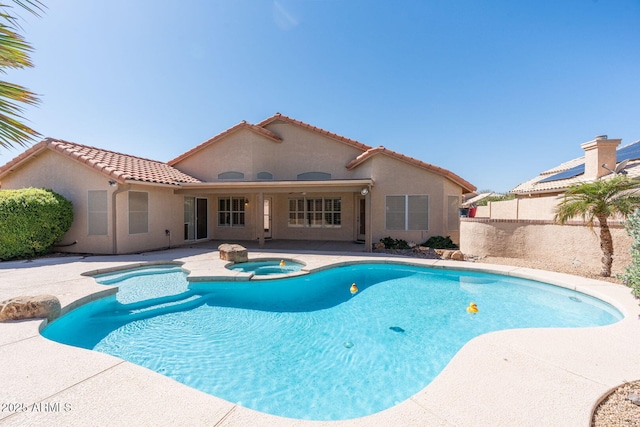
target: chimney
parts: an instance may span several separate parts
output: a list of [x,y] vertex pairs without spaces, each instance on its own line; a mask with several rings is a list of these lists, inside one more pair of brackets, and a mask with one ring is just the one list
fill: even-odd
[[617,163],[616,158],[616,148],[621,143],[621,139],[608,139],[607,135],[596,136],[594,140],[582,144],[581,147],[585,152],[585,169],[584,178],[591,180],[599,178],[610,173],[610,171],[602,167],[604,163],[608,169],[615,169]]

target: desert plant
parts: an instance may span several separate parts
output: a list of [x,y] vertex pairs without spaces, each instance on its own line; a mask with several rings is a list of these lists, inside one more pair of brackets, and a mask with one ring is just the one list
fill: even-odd
[[572,186],[566,192],[563,199],[556,208],[555,219],[558,223],[563,224],[575,217],[581,217],[592,230],[597,218],[600,228],[600,246],[603,253],[601,275],[605,277],[610,277],[614,251],[612,238],[607,219],[614,215],[619,215],[625,218],[636,210],[640,205],[640,196],[637,191],[639,181],[630,179],[623,175],[619,175],[609,179],[602,179],[587,183]]
[[407,241],[400,239],[395,239],[389,236],[381,239],[380,238],[380,242],[384,244],[386,249],[409,249],[410,247]]
[[420,246],[424,246],[435,249],[458,249],[458,246],[451,240],[450,236],[432,236],[425,242]]
[[628,234],[633,238],[633,242],[631,246],[631,264],[625,268],[625,273],[620,276],[624,283],[632,289],[632,293],[636,298],[640,298],[640,211],[637,210],[628,217],[625,226]]
[[0,190],[0,260],[24,257],[30,257],[46,253],[53,247],[70,227],[73,220],[73,210],[71,202],[60,195],[50,190],[30,188],[18,190]]

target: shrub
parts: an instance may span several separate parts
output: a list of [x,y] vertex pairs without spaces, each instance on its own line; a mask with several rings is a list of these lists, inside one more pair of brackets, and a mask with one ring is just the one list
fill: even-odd
[[421,245],[431,248],[436,249],[458,249],[458,247],[450,238],[450,236],[432,236],[425,242]]
[[0,260],[31,257],[45,253],[53,247],[70,227],[73,220],[73,210],[71,202],[51,190],[29,188],[18,190],[0,190]]
[[628,234],[633,238],[633,242],[631,246],[631,257],[632,261],[630,265],[625,268],[625,273],[620,276],[624,283],[632,289],[632,293],[636,298],[640,298],[640,211],[636,210],[634,213],[628,216],[625,225]]
[[380,238],[380,242],[384,244],[386,249],[410,249],[410,247],[407,241],[400,239],[395,239],[390,237],[386,237],[381,239]]
[[516,199],[514,194],[497,194],[499,195],[490,196],[483,199],[479,201],[476,205],[479,206],[487,206],[489,202],[494,202],[510,200]]

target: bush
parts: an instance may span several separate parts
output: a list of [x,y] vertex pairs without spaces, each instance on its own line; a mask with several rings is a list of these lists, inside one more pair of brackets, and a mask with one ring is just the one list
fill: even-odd
[[386,237],[381,239],[380,238],[380,242],[384,244],[386,249],[410,249],[410,247],[407,241],[400,239],[394,239],[390,237]]
[[476,205],[479,206],[487,206],[489,202],[496,202],[510,200],[516,199],[514,194],[497,194],[499,195],[490,196],[483,199],[479,201]]
[[425,242],[420,246],[425,246],[434,249],[458,249],[458,247],[450,238],[450,236],[432,236]]
[[640,211],[636,210],[632,215],[628,216],[625,225],[628,234],[633,238],[633,242],[631,246],[631,257],[632,261],[630,265],[625,268],[625,273],[620,276],[624,283],[632,289],[632,293],[636,298],[640,298]]
[[28,258],[48,252],[62,237],[69,229],[73,220],[73,210],[71,202],[51,190],[29,188],[18,190],[0,190],[0,260],[6,260],[14,258]]

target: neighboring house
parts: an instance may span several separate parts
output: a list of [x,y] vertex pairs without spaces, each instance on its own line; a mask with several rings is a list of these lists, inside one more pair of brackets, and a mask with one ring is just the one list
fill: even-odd
[[[554,222],[555,210],[569,186],[583,183],[611,179],[617,173],[623,173],[635,178],[640,177],[640,140],[620,148],[621,139],[609,139],[603,135],[581,145],[585,156],[562,163],[520,184],[510,191],[516,199],[489,202],[487,206],[478,206],[475,218],[462,218],[460,248],[466,255],[517,258],[535,260],[542,265],[564,265],[567,271],[600,265],[601,254],[598,233],[586,226],[579,217],[563,226]],[[632,241],[621,221],[610,221],[609,226],[613,237],[615,258],[614,264],[620,268],[630,263],[629,251]]]
[[451,236],[455,240],[460,239],[458,210],[462,196],[477,188],[450,171],[381,147],[374,148],[282,115],[277,114],[255,125],[243,121],[172,160],[165,163],[49,138],[41,142],[0,168],[0,189],[32,187],[51,188],[73,202],[75,219],[71,229],[63,238],[61,250],[92,253],[128,253],[211,239],[230,241],[277,239],[364,241],[367,249],[381,238],[389,236],[419,243],[435,235]]
[[552,220],[555,214],[554,210],[558,203],[558,199],[570,186],[599,179],[611,179],[614,175],[614,171],[626,174],[630,177],[640,177],[640,140],[619,148],[621,139],[610,139],[605,135],[600,135],[593,140],[580,145],[586,155],[563,163],[553,168],[542,172],[537,176],[518,185],[509,192],[517,198],[508,201],[490,202],[489,206],[478,208],[476,217],[487,217],[493,219],[545,220]]

